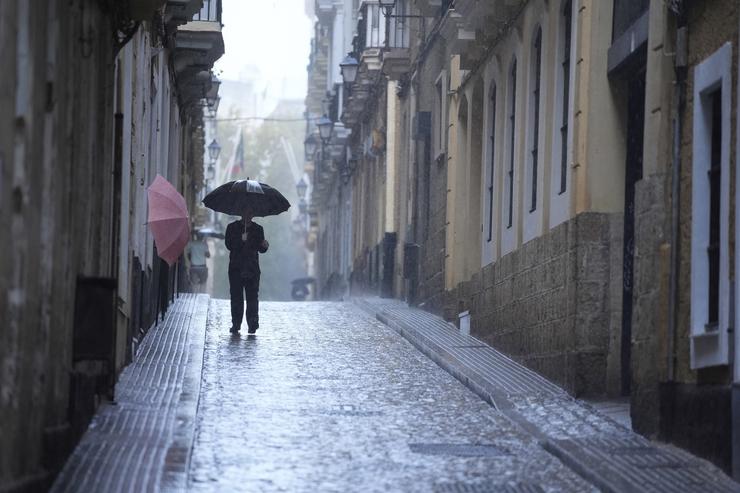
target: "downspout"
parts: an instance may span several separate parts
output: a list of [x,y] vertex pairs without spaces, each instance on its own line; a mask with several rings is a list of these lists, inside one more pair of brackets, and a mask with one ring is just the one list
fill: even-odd
[[672,178],[671,237],[671,257],[669,287],[669,301],[667,353],[667,380],[669,384],[675,382],[675,368],[676,364],[675,345],[677,326],[678,285],[680,262],[680,205],[681,153],[681,136],[683,129],[683,119],[685,111],[685,101],[687,66],[687,48],[688,36],[684,2],[678,0],[673,7],[677,22],[676,31],[674,67],[676,79],[674,87],[674,99],[676,106],[673,121]]

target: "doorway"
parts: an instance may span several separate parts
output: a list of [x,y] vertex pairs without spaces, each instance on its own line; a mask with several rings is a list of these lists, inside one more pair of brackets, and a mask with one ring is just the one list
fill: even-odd
[[645,102],[645,68],[644,66],[627,81],[627,111],[624,214],[623,259],[622,320],[620,366],[621,366],[621,394],[625,396],[630,395],[631,385],[631,342],[634,280],[635,214],[635,185],[642,178],[643,170],[643,157]]

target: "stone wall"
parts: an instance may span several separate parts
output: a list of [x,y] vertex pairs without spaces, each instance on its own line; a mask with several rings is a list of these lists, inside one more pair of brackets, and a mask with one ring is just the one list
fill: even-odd
[[[685,91],[686,108],[682,118],[679,223],[678,244],[671,245],[670,228],[672,200],[678,199],[671,196],[671,162],[665,173],[647,176],[639,182],[636,191],[636,277],[633,320],[632,372],[633,376],[632,410],[633,424],[636,431],[672,442],[712,461],[729,472],[731,463],[730,366],[723,366],[694,370],[690,368],[691,266],[693,113],[693,68],[729,41],[733,45],[731,139],[730,166],[735,168],[735,138],[737,131],[735,110],[737,103],[736,88],[739,4],[733,0],[687,2],[688,41],[688,71]],[[671,247],[678,250],[678,287],[673,360],[675,364],[674,381],[668,381],[668,343],[669,335],[668,314],[670,262]],[[734,279],[733,258],[734,243],[730,241],[730,265],[730,279]],[[730,179],[730,209],[734,209],[734,175]],[[735,237],[731,212],[730,238]],[[666,85],[664,91],[673,91],[673,86]]]
[[607,382],[618,378],[619,367],[608,363],[621,329],[621,236],[613,234],[620,230],[621,216],[617,214],[585,213],[550,230],[548,234],[535,239],[484,268],[469,281],[462,283],[446,294],[445,317],[454,321],[461,310],[471,310],[471,332],[475,336],[563,386],[574,395],[600,395],[607,392]]
[[[101,401],[109,396],[116,374],[132,356],[132,349],[161,309],[166,309],[175,281],[174,272],[155,256],[151,234],[145,227],[147,206],[146,189],[157,173],[167,176],[192,202],[200,187],[194,175],[202,150],[202,138],[192,139],[200,117],[182,115],[173,73],[152,28],[145,23],[121,52],[114,46],[110,5],[95,0],[11,1],[0,2],[0,57],[7,68],[0,87],[0,155],[0,230],[7,236],[7,249],[0,261],[0,455],[0,491],[45,491]],[[109,344],[82,337],[85,347],[77,339],[84,329],[116,339]],[[105,304],[92,294],[90,287],[105,289]],[[159,80],[157,96],[152,95],[152,76]],[[155,51],[163,63],[152,69]],[[87,309],[108,306],[110,313]]]
[[636,184],[635,197],[635,242],[631,364],[632,382],[631,386],[633,426],[635,430],[648,435],[655,433],[658,429],[659,399],[658,383],[665,379],[669,292],[670,260],[670,177],[664,173],[645,177]]
[[67,1],[0,1],[0,56],[6,69],[0,85],[0,177],[0,225],[6,248],[0,266],[0,424],[0,490],[43,491],[50,481],[52,471],[70,448],[69,399],[76,276],[108,276],[111,264],[111,208],[113,137],[113,58],[109,19],[100,10],[99,1],[79,1],[73,9]]

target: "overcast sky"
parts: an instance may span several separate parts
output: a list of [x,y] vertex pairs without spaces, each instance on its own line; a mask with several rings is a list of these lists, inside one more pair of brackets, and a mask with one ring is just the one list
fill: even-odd
[[310,48],[312,23],[305,13],[305,0],[223,0],[223,33],[225,44],[225,54],[214,66],[222,79],[233,80],[247,80],[257,78],[257,87],[265,88],[269,93],[269,99],[291,98],[304,99],[306,92],[306,70]]

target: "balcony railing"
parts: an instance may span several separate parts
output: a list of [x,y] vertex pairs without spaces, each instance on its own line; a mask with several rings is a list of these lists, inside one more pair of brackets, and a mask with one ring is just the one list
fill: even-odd
[[398,0],[392,15],[397,17],[390,18],[389,48],[408,48],[410,44],[410,29],[409,22],[413,20],[413,19],[406,17],[410,14],[409,10],[408,0]]
[[222,0],[204,0],[202,9],[193,17],[193,21],[204,21],[217,22],[221,25],[222,15]]
[[[386,47],[386,17],[379,3],[367,1],[361,4],[357,32],[353,47],[355,54],[360,55],[365,49]],[[388,35],[388,48],[408,48],[410,39],[409,18],[396,17],[409,15],[408,0],[398,1],[388,24],[390,29]]]

